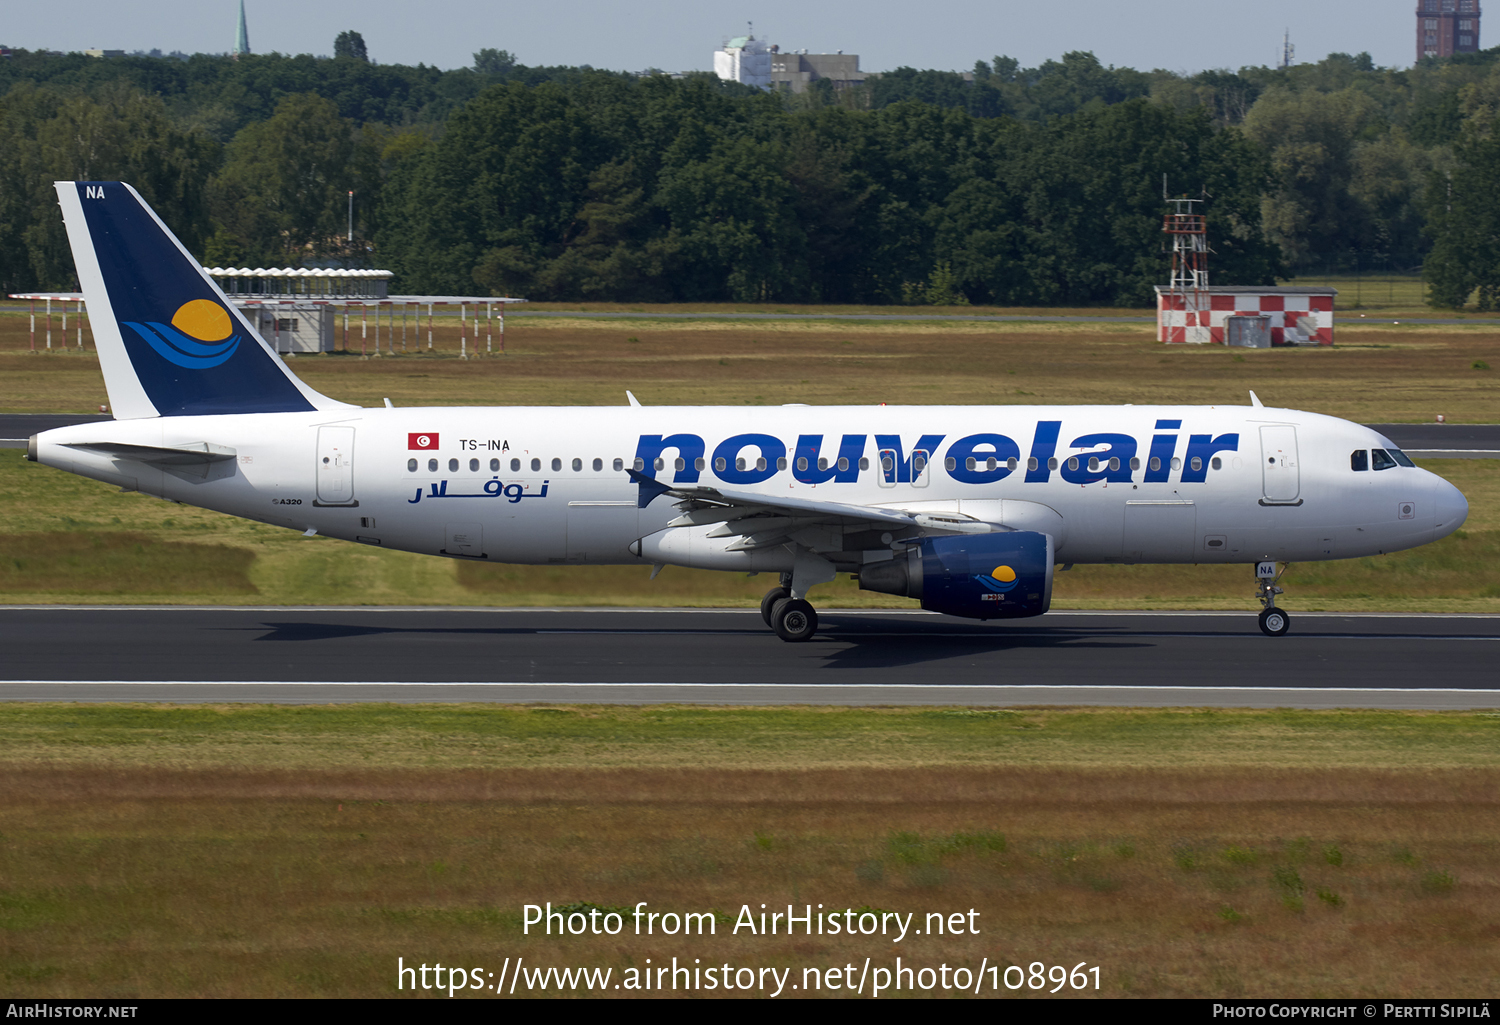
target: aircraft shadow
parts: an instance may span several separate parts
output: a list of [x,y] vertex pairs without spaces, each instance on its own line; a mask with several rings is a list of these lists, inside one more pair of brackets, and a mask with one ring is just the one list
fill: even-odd
[[[723,640],[735,637],[753,638],[766,644],[765,658],[798,661],[802,668],[853,669],[896,668],[1013,651],[1038,651],[1085,647],[1091,650],[1149,649],[1159,644],[1158,640],[1137,640],[1111,630],[1039,629],[1035,626],[940,623],[905,624],[894,634],[889,625],[862,621],[842,624],[829,623],[810,644],[785,645],[757,623],[742,629],[709,628],[672,630],[668,632],[705,652],[701,661],[740,660],[745,652],[739,644],[725,650]],[[307,622],[269,622],[254,628],[266,631],[253,640],[264,642],[302,643],[397,635],[487,638],[555,636],[560,642],[580,635],[572,632],[559,633],[528,627],[447,627],[355,624],[311,621]],[[643,628],[600,631],[616,639],[611,645],[613,660],[621,656],[620,646],[649,641],[659,645],[663,631]]]

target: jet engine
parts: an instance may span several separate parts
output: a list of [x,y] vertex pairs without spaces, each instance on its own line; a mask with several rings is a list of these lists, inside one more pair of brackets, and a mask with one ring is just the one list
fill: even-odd
[[1014,531],[993,533],[930,537],[891,560],[864,564],[859,573],[860,588],[920,599],[922,609],[979,620],[1040,616],[1050,608],[1053,573],[1053,543],[1051,535],[1032,531]]

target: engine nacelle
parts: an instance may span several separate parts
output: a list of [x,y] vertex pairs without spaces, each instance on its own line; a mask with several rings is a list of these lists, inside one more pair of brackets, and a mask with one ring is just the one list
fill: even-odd
[[891,560],[866,564],[859,573],[860,588],[920,599],[923,609],[967,618],[986,619],[1033,617],[1047,612],[1050,606],[1053,576],[1053,542],[1050,535],[1029,531],[1015,531],[985,534],[931,537]]

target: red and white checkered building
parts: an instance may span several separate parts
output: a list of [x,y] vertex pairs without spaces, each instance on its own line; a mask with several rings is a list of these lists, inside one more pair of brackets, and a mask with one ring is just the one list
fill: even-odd
[[[1333,308],[1337,290],[1329,288],[1264,287],[1212,287],[1199,291],[1181,291],[1157,285],[1159,340],[1167,343],[1261,345],[1332,345],[1334,340]],[[1238,317],[1258,318],[1253,322],[1231,326],[1230,319]]]

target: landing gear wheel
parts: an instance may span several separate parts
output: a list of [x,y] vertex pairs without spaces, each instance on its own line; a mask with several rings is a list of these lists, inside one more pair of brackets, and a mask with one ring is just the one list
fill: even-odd
[[786,642],[802,642],[811,639],[816,631],[818,623],[817,615],[813,607],[805,599],[787,598],[776,603],[772,611],[773,626],[778,636]]
[[1264,610],[1259,614],[1259,625],[1262,632],[1269,636],[1282,636],[1288,632],[1290,624],[1290,618],[1287,612],[1281,609],[1272,607]]
[[761,602],[760,606],[761,614],[767,626],[774,629],[773,610],[776,603],[789,597],[789,590],[783,586],[777,586],[766,593]]

